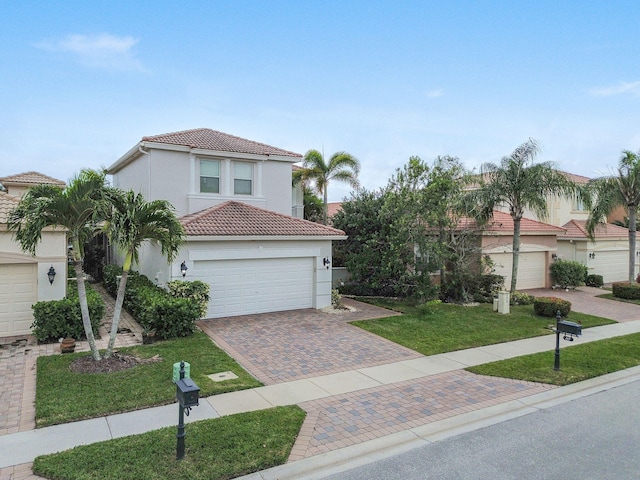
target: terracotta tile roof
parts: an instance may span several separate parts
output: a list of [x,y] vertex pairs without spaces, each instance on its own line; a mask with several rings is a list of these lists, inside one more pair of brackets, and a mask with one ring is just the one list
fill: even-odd
[[[563,228],[552,225],[527,218],[522,218],[520,226],[521,230],[521,234],[548,234],[561,235],[565,233],[565,228]],[[510,214],[500,211],[494,210],[492,219],[489,221],[485,231],[487,232],[512,234],[514,226],[512,218]],[[458,229],[467,228],[478,228],[475,220],[468,218],[463,218],[458,223]]]
[[317,236],[345,236],[343,231],[312,222],[280,214],[238,202],[229,201],[201,211],[181,217],[180,220],[184,227],[187,235],[194,236]]
[[261,143],[206,128],[195,129],[143,137],[142,141],[170,144],[217,151],[265,155],[273,155],[302,158],[301,154],[281,149]]
[[65,182],[37,172],[32,171],[4,177],[0,177],[0,183],[6,186],[9,185],[22,185],[29,186],[27,185],[47,184],[64,186]]
[[328,217],[332,217],[337,213],[342,210],[342,202],[331,202],[327,203],[327,213]]
[[6,224],[7,222],[9,212],[15,208],[19,204],[19,199],[11,195],[4,192],[0,192],[0,224]]
[[[586,184],[591,178],[558,170],[555,170],[559,173],[561,173],[564,175],[570,180],[578,184]],[[477,174],[473,177],[479,180],[472,183],[466,187],[466,190],[471,190],[476,189],[480,187],[480,178],[485,182],[490,180],[489,174],[485,173]]]
[[[593,235],[596,239],[617,238],[628,238],[629,229],[608,223],[598,225]],[[571,220],[562,226],[566,230],[566,234],[557,236],[558,238],[567,239],[583,239],[588,238],[585,220]]]

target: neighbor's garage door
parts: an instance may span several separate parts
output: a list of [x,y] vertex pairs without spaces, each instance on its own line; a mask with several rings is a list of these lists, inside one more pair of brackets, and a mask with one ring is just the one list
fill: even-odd
[[[520,254],[519,259],[518,270],[517,289],[521,290],[533,288],[544,288],[546,276],[545,260],[546,252],[525,252]],[[509,289],[511,280],[512,258],[512,253],[501,253],[499,254],[491,254],[490,256],[495,263],[495,273],[505,277],[505,289]]]
[[22,335],[31,333],[30,327],[33,322],[33,316],[31,307],[37,300],[36,264],[1,264],[0,269],[0,336],[9,336]]
[[280,258],[278,259],[263,259],[195,261],[191,280],[199,279],[210,285],[210,301],[207,317],[219,317],[308,308],[313,306],[314,283],[313,258]]
[[588,260],[589,273],[603,275],[603,281],[606,283],[621,281],[628,281],[629,265],[628,251],[621,250],[601,251],[599,250],[595,252],[595,258]]

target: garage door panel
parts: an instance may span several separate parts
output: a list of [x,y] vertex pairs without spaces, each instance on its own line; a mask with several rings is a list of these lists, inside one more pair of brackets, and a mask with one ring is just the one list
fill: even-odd
[[210,261],[195,261],[193,271],[193,277],[209,284],[211,300],[207,316],[217,317],[303,308],[310,308],[313,304],[313,258],[279,258],[277,259],[249,259]]
[[[545,260],[546,256],[546,252],[522,252],[519,256],[518,272],[517,289],[520,290],[534,288],[544,288],[546,277],[546,264]],[[508,289],[511,281],[512,259],[512,253],[490,254],[495,264],[495,273],[505,277],[505,287]]]
[[35,264],[4,264],[0,270],[0,288],[3,292],[0,296],[0,334],[4,336],[22,335],[32,332],[30,327],[33,322],[33,314],[31,306],[37,301],[37,288],[36,273],[37,269]]

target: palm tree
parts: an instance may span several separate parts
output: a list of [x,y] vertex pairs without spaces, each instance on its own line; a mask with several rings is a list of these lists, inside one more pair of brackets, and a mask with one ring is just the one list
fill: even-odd
[[173,260],[184,241],[184,229],[175,214],[173,206],[165,200],[156,200],[147,202],[140,193],[136,194],[132,191],[125,192],[115,189],[110,189],[109,196],[113,207],[104,227],[112,243],[124,254],[123,273],[119,283],[108,345],[105,357],[108,358],[112,353],[120,319],[128,275],[132,265],[138,261],[138,250],[144,241],[156,241],[161,247],[162,254],[166,256],[170,264]]
[[345,182],[355,188],[359,185],[357,178],[360,170],[360,162],[353,156],[345,152],[338,152],[332,155],[327,164],[322,153],[312,149],[305,154],[303,161],[303,167],[299,170],[293,171],[294,183],[301,182],[306,183],[310,181],[314,183],[316,192],[323,196],[323,223],[327,225],[327,190],[330,179]]
[[546,218],[548,211],[547,201],[550,196],[559,195],[570,197],[580,193],[576,184],[564,174],[556,170],[553,162],[545,162],[536,164],[532,163],[539,152],[538,143],[531,138],[513,151],[511,155],[503,157],[499,165],[488,163],[482,165],[481,186],[470,194],[481,210],[479,217],[486,219],[491,217],[494,208],[501,206],[508,207],[514,224],[512,249],[513,253],[512,271],[510,292],[516,291],[519,255],[520,251],[520,228],[525,209],[531,210],[540,218]]
[[44,229],[48,227],[61,227],[66,230],[72,249],[72,258],[77,280],[83,326],[94,360],[100,360],[100,354],[97,348],[90,320],[83,271],[84,246],[98,231],[97,225],[104,219],[108,208],[106,200],[105,173],[92,170],[83,170],[64,189],[59,186],[49,185],[37,185],[28,190],[14,210],[9,214],[8,227],[14,234],[22,249],[34,255]]
[[617,175],[593,179],[587,186],[590,190],[594,199],[594,205],[586,224],[587,232],[592,240],[598,224],[606,222],[606,217],[617,207],[622,206],[626,208],[628,216],[629,242],[629,282],[634,282],[637,221],[637,209],[640,204],[640,151],[636,153],[626,150],[622,152],[617,169]]

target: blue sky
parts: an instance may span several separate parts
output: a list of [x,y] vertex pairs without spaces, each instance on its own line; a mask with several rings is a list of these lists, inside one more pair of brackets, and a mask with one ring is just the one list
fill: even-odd
[[[35,170],[66,181],[82,168],[109,166],[144,136],[192,128],[207,127],[305,154],[309,148],[323,150],[327,156],[344,149],[362,162],[361,183],[370,190],[382,186],[413,154],[431,162],[437,155],[456,155],[471,169],[485,162],[495,162],[532,136],[543,148],[537,160],[557,162],[560,169],[591,177],[612,171],[623,149],[640,150],[640,2],[634,1],[343,1],[75,1],[54,2],[17,1],[0,3],[0,176]],[[335,183],[329,186],[329,200],[337,201],[349,193],[349,188]]]

